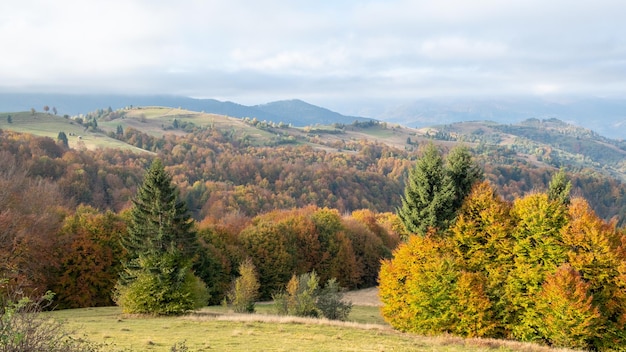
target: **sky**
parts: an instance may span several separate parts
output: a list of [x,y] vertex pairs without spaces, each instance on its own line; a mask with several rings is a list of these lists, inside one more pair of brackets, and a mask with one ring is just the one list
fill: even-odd
[[436,0],[341,1],[181,0],[1,0],[0,8],[0,92],[167,94],[235,101],[246,105],[295,98],[330,106],[344,102],[386,100],[406,100],[442,96],[478,96],[576,94],[600,96],[623,96],[626,91],[626,0]]

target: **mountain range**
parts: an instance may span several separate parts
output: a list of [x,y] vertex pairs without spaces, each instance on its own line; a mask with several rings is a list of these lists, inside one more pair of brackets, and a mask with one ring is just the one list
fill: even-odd
[[260,121],[291,124],[300,127],[318,124],[326,125],[336,123],[349,124],[357,120],[361,121],[370,120],[369,118],[343,115],[339,113],[295,99],[273,102],[260,105],[248,106],[228,101],[223,102],[213,99],[199,99],[179,96],[159,95],[86,95],[52,94],[35,94],[5,93],[0,95],[0,112],[28,111],[33,108],[39,111],[46,105],[50,107],[55,107],[60,115],[66,114],[71,116],[88,113],[100,109],[106,109],[110,107],[114,110],[131,106],[149,106],[178,107],[186,110],[210,113],[239,118],[255,118]]
[[352,108],[345,106],[345,111],[368,111],[368,116],[357,116],[360,114],[343,114],[296,99],[277,101],[264,104],[248,106],[233,102],[168,95],[84,95],[17,93],[0,93],[0,112],[28,111],[33,108],[39,111],[46,105],[56,108],[59,114],[72,116],[108,108],[117,109],[130,106],[154,106],[177,107],[193,111],[200,111],[240,118],[255,118],[260,121],[291,124],[300,127],[319,124],[324,125],[336,123],[349,124],[355,121],[376,120],[394,123],[409,127],[422,127],[468,121],[492,121],[502,124],[513,124],[532,118],[541,120],[555,118],[568,123],[590,129],[604,136],[616,139],[626,139],[626,99],[594,97],[547,97],[443,98],[418,99],[401,103],[378,104],[378,109],[368,109],[368,105],[374,102],[353,103]]

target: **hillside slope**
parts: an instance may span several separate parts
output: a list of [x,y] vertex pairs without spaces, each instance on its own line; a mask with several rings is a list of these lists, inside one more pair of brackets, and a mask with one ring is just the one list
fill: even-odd
[[[175,165],[180,178],[186,182],[189,203],[200,218],[213,210],[203,207],[207,195],[222,191],[221,211],[236,209],[249,215],[279,207],[303,206],[313,204],[349,211],[363,207],[379,211],[393,211],[398,205],[405,174],[419,154],[419,148],[426,143],[435,143],[445,150],[460,144],[472,147],[478,162],[485,168],[488,177],[508,200],[532,190],[545,189],[552,173],[562,167],[568,171],[575,185],[574,194],[585,196],[603,218],[620,217],[626,207],[626,187],[622,182],[626,177],[626,147],[623,142],[603,137],[594,132],[553,119],[543,120],[531,119],[513,126],[481,121],[467,122],[416,129],[374,121],[363,121],[345,125],[296,127],[248,118],[243,119],[167,107],[134,107],[117,110],[99,110],[78,118],[66,118],[49,114],[25,112],[0,114],[0,129],[49,137],[55,140],[61,131],[68,135],[70,148],[79,149],[113,148],[160,154]],[[96,206],[123,205],[125,197],[112,198]],[[259,197],[251,207],[250,197]]]

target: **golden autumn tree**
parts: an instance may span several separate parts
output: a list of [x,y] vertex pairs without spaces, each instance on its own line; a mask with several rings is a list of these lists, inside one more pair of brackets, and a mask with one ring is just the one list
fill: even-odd
[[588,349],[594,346],[593,341],[601,337],[601,315],[598,309],[592,302],[593,298],[589,291],[590,284],[584,281],[581,275],[568,264],[563,264],[555,273],[548,276],[543,284],[536,301],[537,312],[541,318],[537,322],[539,334],[556,347],[568,347]]
[[454,300],[455,304],[450,307],[451,314],[455,317],[454,329],[453,332],[459,335],[469,337],[483,337],[494,336],[499,324],[497,320],[494,304],[489,296],[487,289],[487,279],[483,273],[478,273],[462,272],[457,281],[453,293]]
[[513,267],[506,279],[504,295],[509,304],[505,309],[505,319],[513,337],[525,341],[529,341],[540,338],[535,325],[540,317],[535,307],[534,299],[541,289],[541,286],[547,275],[551,274],[566,261],[566,250],[562,239],[561,230],[568,222],[566,205],[556,200],[550,200],[547,194],[541,193],[535,193],[516,200],[513,206],[512,213],[516,220],[516,224],[513,234],[514,239],[513,252]]
[[449,242],[430,233],[425,236],[411,236],[407,242],[398,246],[392,259],[383,261],[380,273],[379,293],[382,304],[381,312],[385,320],[397,330],[427,334],[448,333],[453,332],[456,318],[449,308],[457,303],[454,296],[459,272],[455,264],[456,261]]
[[[466,336],[482,336],[503,337],[507,336],[502,325],[493,323],[497,319],[502,320],[501,313],[508,304],[504,297],[504,282],[512,268],[513,249],[514,240],[511,234],[516,225],[511,215],[511,205],[500,197],[489,183],[485,181],[475,185],[462,207],[455,223],[450,229],[453,250],[457,257],[458,265],[464,272],[456,290],[460,300],[465,302],[452,309],[457,309],[460,319],[457,333]],[[475,304],[469,304],[473,299]]]
[[603,221],[592,211],[588,203],[583,198],[573,198],[569,207],[570,220],[567,226],[562,229],[563,240],[568,249],[567,253],[568,261],[572,268],[579,272],[582,278],[588,285],[588,289],[594,306],[598,307],[602,321],[602,335],[595,338],[594,346],[610,346],[626,343],[626,334],[624,330],[626,322],[626,277],[620,269],[626,267],[626,253],[623,246],[625,239],[624,234],[616,230],[614,226]]

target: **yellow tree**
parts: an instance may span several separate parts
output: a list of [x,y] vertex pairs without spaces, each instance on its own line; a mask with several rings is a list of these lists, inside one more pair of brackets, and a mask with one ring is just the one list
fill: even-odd
[[623,274],[622,268],[626,267],[626,254],[623,250],[624,235],[615,230],[614,226],[606,223],[596,216],[586,201],[581,198],[573,198],[569,207],[570,222],[562,231],[563,240],[568,249],[567,253],[568,261],[571,265],[589,285],[589,291],[593,298],[593,304],[598,307],[603,319],[603,331],[602,338],[595,342],[594,345],[601,346],[626,343],[626,335],[624,331],[626,321],[626,278]]
[[[493,325],[495,320],[502,320],[501,314],[510,303],[505,299],[503,283],[512,269],[512,250],[514,243],[512,235],[515,225],[510,213],[511,209],[510,204],[499,197],[493,187],[486,181],[475,185],[462,207],[454,225],[450,228],[452,247],[458,259],[458,266],[467,273],[464,283],[459,281],[459,285],[467,285],[477,292],[467,291],[467,297],[459,297],[466,300],[481,299],[488,299],[489,301],[475,301],[482,308],[461,304],[456,308],[466,311],[469,321],[473,321],[472,314],[481,320],[473,323],[482,325],[469,330],[469,326],[464,327],[462,333],[474,336],[506,336],[502,324]],[[483,308],[494,312],[486,312],[478,313]]]
[[534,307],[534,299],[541,289],[541,286],[547,275],[554,273],[558,267],[566,261],[566,255],[561,234],[561,230],[567,223],[566,205],[556,200],[550,200],[547,194],[541,193],[535,193],[515,201],[513,207],[513,214],[516,219],[516,226],[513,234],[515,241],[513,248],[513,258],[514,266],[506,279],[505,296],[509,303],[509,307],[505,312],[505,318],[514,337],[523,340],[528,341],[540,338],[536,328],[537,321],[541,318]]
[[594,347],[593,341],[600,337],[601,317],[599,310],[592,304],[592,297],[589,291],[590,285],[584,281],[580,274],[568,264],[564,264],[553,274],[548,276],[536,300],[537,311],[542,318],[538,320],[538,329],[542,337],[549,341],[553,345],[557,347],[565,347],[587,349]]
[[449,307],[456,305],[454,294],[456,281],[459,275],[449,241],[436,237],[431,233],[424,236],[411,236],[407,242],[402,244],[395,250],[393,259],[383,261],[380,272],[379,293],[383,305],[381,311],[385,320],[395,328],[404,331],[428,334],[448,333],[453,332],[456,319]]

